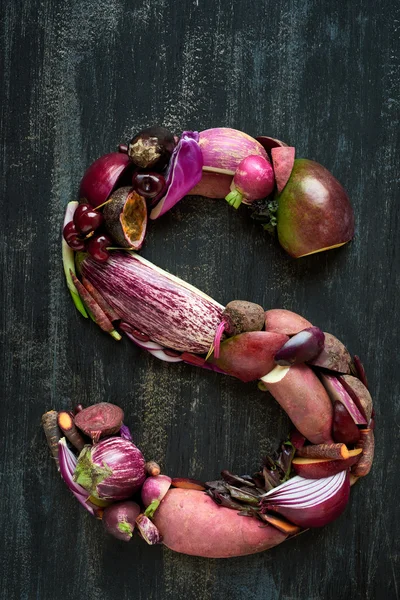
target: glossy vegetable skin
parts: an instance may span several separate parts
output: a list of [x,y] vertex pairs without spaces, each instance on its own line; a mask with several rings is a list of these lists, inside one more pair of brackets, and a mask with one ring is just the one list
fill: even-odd
[[163,543],[172,550],[185,554],[210,558],[228,558],[247,555],[263,551],[281,543],[286,539],[287,535],[270,526],[263,527],[258,520],[238,515],[234,510],[219,506],[207,495],[200,491],[181,489],[170,489],[162,501],[154,517],[154,522],[163,537]]
[[300,364],[289,367],[277,367],[262,380],[269,391],[288,415],[295,427],[310,441],[315,444],[332,442],[331,436],[333,413],[332,404],[323,386],[313,371],[307,365]]

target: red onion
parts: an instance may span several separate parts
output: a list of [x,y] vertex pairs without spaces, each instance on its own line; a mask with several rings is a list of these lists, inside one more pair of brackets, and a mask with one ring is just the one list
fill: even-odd
[[132,164],[127,154],[117,152],[113,152],[102,156],[92,163],[86,171],[81,181],[79,195],[81,199],[85,199],[89,204],[95,207],[99,206],[106,201],[120,178],[127,168],[131,167]]
[[335,519],[345,510],[349,497],[350,483],[348,471],[343,471],[331,477],[313,480],[296,476],[286,482],[263,495],[261,502],[262,512],[273,511],[283,515],[295,524],[305,528],[312,527],[322,527]]
[[95,516],[96,507],[88,501],[88,491],[80,485],[74,481],[73,476],[77,462],[77,458],[68,447],[65,438],[61,438],[58,443],[60,472],[62,477],[72,493],[85,509],[91,514]]
[[93,496],[100,499],[119,500],[131,497],[142,485],[146,477],[144,457],[139,449],[132,443],[120,437],[109,437],[92,446],[85,446],[78,459],[74,475],[74,481],[82,486]]

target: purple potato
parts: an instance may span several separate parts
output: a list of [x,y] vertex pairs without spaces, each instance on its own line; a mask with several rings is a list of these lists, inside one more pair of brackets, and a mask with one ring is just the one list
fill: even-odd
[[276,354],[274,358],[275,362],[281,366],[290,366],[296,363],[303,363],[307,361],[315,359],[321,351],[324,345],[325,336],[323,331],[317,327],[313,326],[301,331],[288,340]]
[[115,503],[104,509],[102,521],[106,531],[118,539],[129,542],[132,537],[136,520],[140,513],[140,507],[136,502],[130,501],[122,501],[124,502]]

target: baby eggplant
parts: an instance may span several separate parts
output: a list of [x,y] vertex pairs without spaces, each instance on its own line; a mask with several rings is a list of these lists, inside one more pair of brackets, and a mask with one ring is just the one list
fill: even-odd
[[302,363],[314,359],[322,350],[324,343],[325,336],[322,330],[317,327],[313,326],[301,331],[288,340],[275,355],[274,359],[276,363],[281,366],[290,366],[296,363]]

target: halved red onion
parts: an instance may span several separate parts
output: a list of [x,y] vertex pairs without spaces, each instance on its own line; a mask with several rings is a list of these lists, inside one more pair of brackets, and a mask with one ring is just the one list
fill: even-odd
[[263,512],[272,511],[281,514],[293,523],[303,528],[324,526],[338,517],[344,510],[349,499],[350,485],[349,471],[343,471],[331,477],[315,480],[307,479],[297,476],[263,495],[261,505]]
[[85,200],[94,207],[100,206],[106,201],[116,185],[119,179],[128,168],[132,168],[132,164],[128,155],[118,152],[114,152],[102,156],[93,162],[85,172],[81,181],[79,193],[80,198]]
[[73,480],[73,476],[76,466],[77,458],[68,447],[65,438],[61,438],[58,443],[59,455],[60,474],[72,493],[85,509],[93,516],[95,516],[96,506],[91,503],[88,499],[89,495],[85,488],[84,488]]

